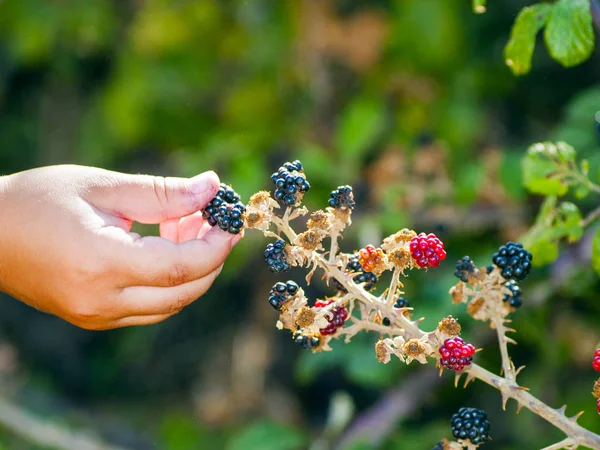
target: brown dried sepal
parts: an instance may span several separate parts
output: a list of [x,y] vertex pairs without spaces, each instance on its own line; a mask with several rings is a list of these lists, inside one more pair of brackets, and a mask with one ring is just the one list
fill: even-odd
[[307,222],[307,228],[310,230],[316,230],[321,231],[327,233],[331,226],[330,216],[322,210],[318,210],[313,212]]
[[245,221],[248,228],[254,228],[264,220],[265,214],[260,211],[252,211],[250,212],[246,212],[244,215]]
[[393,265],[397,269],[401,271],[411,266],[413,260],[409,250],[403,248],[399,248],[391,251],[388,255],[388,262]]
[[477,298],[469,303],[467,306],[467,310],[468,314],[477,319],[478,318],[478,314],[481,310],[484,305],[485,301],[483,298]]
[[462,281],[458,283],[450,289],[450,293],[452,297],[452,302],[455,304],[459,304],[467,301],[467,299],[464,294],[464,285]]
[[417,236],[416,231],[405,228],[396,233],[387,237],[383,240],[382,249],[387,252],[390,252],[401,247],[410,242],[412,238]]
[[425,350],[425,346],[417,339],[412,338],[405,343],[402,349],[404,353],[408,356],[416,359],[418,357],[424,354]]
[[310,308],[305,306],[301,308],[298,312],[296,316],[295,323],[299,328],[306,328],[313,324],[315,319],[316,313]]
[[594,384],[592,394],[595,398],[600,398],[600,378],[594,382]]
[[283,310],[279,317],[279,320],[282,326],[282,328],[287,329],[294,333],[298,328],[295,321],[293,316],[289,311]]
[[250,207],[260,208],[267,204],[268,205],[272,199],[268,191],[259,191],[252,195],[249,200],[248,205]]
[[378,361],[383,363],[385,364],[389,362],[391,357],[390,356],[389,348],[388,347],[383,340],[379,340],[375,345],[375,350],[376,356]]
[[300,246],[306,250],[313,251],[320,248],[322,240],[324,237],[324,233],[322,232],[309,229],[308,231],[299,234],[296,239],[296,243]]
[[461,332],[461,327],[457,320],[451,316],[448,316],[440,321],[438,325],[438,329],[442,334],[450,336],[459,336]]

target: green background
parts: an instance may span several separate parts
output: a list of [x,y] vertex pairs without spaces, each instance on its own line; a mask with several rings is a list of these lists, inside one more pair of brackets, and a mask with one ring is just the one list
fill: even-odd
[[[468,253],[479,266],[490,264],[493,251],[506,240],[519,238],[530,227],[541,201],[523,190],[520,161],[531,141],[565,139],[590,161],[592,175],[598,173],[600,136],[595,116],[600,107],[600,61],[597,49],[586,63],[565,70],[538,45],[529,75],[516,78],[503,63],[503,50],[522,1],[491,1],[485,15],[474,15],[467,0],[92,0],[0,0],[0,169],[6,174],[42,165],[76,163],[135,173],[188,176],[213,168],[246,199],[255,191],[270,188],[269,175],[286,160],[301,159],[312,188],[304,200],[310,209],[324,207],[330,190],[346,182],[354,186],[358,206],[341,248],[349,252],[404,227],[437,234],[447,244],[448,258],[436,271],[414,273],[406,282],[406,297],[429,329],[448,313],[462,319],[465,337],[484,350],[476,360],[496,372],[501,365],[493,332],[465,315],[464,307],[451,304],[448,289],[455,283],[453,262]],[[461,405],[486,409],[492,425],[490,449],[537,449],[562,439],[561,433],[524,409],[518,416],[513,403],[504,414],[498,393],[479,382],[455,390],[451,373],[438,378],[434,368],[377,363],[372,349],[377,335],[363,335],[327,354],[303,353],[286,334],[275,330],[276,315],[266,301],[273,282],[289,278],[271,274],[261,259],[266,240],[251,231],[233,253],[211,291],[180,314],[159,325],[102,332],[84,331],[6,297],[0,303],[0,391],[5,399],[65,429],[84,430],[105,441],[128,449],[211,450],[431,449],[439,439],[450,436],[449,418]],[[513,317],[519,345],[511,348],[516,365],[528,365],[519,381],[555,408],[567,403],[572,414],[584,409],[581,424],[600,433],[600,423],[590,391],[594,380],[590,356],[600,339],[599,279],[589,267],[590,237],[587,233],[578,244],[562,247],[558,261],[536,271],[522,284],[524,305]],[[0,425],[0,449],[40,449],[26,440]],[[311,299],[333,292],[318,281],[306,289]],[[584,213],[595,207],[595,197],[579,204]],[[305,275],[296,269],[288,277],[301,282]],[[155,227],[138,227],[144,233],[157,233]]]

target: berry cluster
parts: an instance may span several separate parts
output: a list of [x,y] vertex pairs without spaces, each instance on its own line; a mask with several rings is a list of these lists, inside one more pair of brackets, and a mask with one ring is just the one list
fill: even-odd
[[[331,317],[327,317],[328,324],[327,327],[320,329],[320,333],[323,335],[334,335],[338,328],[343,326],[348,316],[348,312],[345,306],[339,306],[330,310]],[[315,303],[315,308],[322,308],[329,305],[329,304],[333,303],[333,300],[317,300]]]
[[394,308],[403,308],[410,307],[410,306],[409,302],[402,297],[399,297],[396,301],[394,305]]
[[434,447],[432,450],[445,450],[446,446],[446,443],[443,441],[439,441]]
[[504,302],[508,302],[511,307],[515,308],[519,308],[522,304],[521,294],[521,290],[515,280],[510,280],[503,284],[507,288],[511,291],[511,294],[506,294],[502,297]]
[[463,369],[471,364],[475,350],[473,345],[465,342],[461,337],[454,337],[445,340],[443,345],[439,349],[441,365],[446,368],[457,371],[462,371]]
[[383,252],[380,248],[376,248],[372,245],[368,245],[359,251],[358,261],[360,265],[365,272],[372,272],[383,260]]
[[320,345],[320,338],[317,336],[309,336],[305,334],[301,331],[296,331],[293,336],[294,342],[299,345],[304,349],[315,348]]
[[274,243],[269,243],[264,253],[265,260],[268,265],[271,272],[279,273],[280,272],[286,272],[290,270],[291,266],[287,258],[288,256],[285,247],[286,243],[282,240],[278,240]]
[[451,421],[452,433],[455,438],[465,440],[470,440],[473,445],[477,445],[485,443],[489,438],[490,424],[484,411],[479,409],[473,408],[462,407],[452,417]]
[[599,372],[600,372],[600,348],[595,350],[594,357],[592,365],[593,369]]
[[[357,284],[364,283],[363,290],[370,291],[374,287],[378,280],[377,275],[371,272],[365,272],[360,264],[358,256],[354,256],[350,257],[345,269],[347,272],[354,273],[358,272],[358,275],[352,278],[353,282]],[[343,285],[335,279],[333,279],[334,284],[338,290],[345,293],[347,292]]]
[[240,197],[231,187],[221,184],[219,190],[216,195],[202,211],[204,217],[211,226],[217,225],[224,231],[234,234],[239,234],[243,226],[243,221],[242,216],[247,208],[239,201]]
[[432,233],[426,235],[422,233],[417,236],[413,237],[410,242],[410,251],[418,266],[422,268],[430,267],[434,268],[438,266],[440,262],[446,258],[446,253],[444,249],[444,244]]
[[284,303],[285,303],[295,296],[299,287],[294,281],[290,280],[285,283],[281,282],[277,282],[272,288],[269,295],[269,302],[276,310],[280,310]]
[[293,206],[299,201],[298,197],[304,194],[311,188],[303,173],[303,164],[298,160],[291,162],[286,162],[283,166],[279,168],[277,172],[272,174],[271,178],[276,188],[273,197],[285,206]]
[[330,198],[328,204],[330,207],[343,210],[348,209],[352,210],[355,206],[353,191],[352,187],[348,185],[340,186],[334,190],[330,194]]
[[469,256],[465,256],[458,260],[456,264],[456,269],[454,275],[462,281],[466,283],[468,282],[469,275],[473,273],[476,268],[473,262]]
[[508,242],[508,243],[500,247],[497,252],[493,255],[492,260],[495,265],[501,269],[501,275],[506,279],[524,280],[529,273],[530,273],[532,256],[531,253],[524,249],[521,243]]

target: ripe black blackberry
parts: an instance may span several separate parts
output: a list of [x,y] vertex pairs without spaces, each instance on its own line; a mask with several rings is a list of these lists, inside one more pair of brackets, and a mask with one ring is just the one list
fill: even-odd
[[279,171],[272,174],[271,178],[276,188],[273,197],[285,206],[292,206],[296,204],[301,196],[310,190],[310,186],[303,172],[303,168],[302,163],[298,160],[291,162],[287,162],[277,170]]
[[508,243],[500,247],[497,252],[493,255],[492,260],[495,265],[501,269],[501,275],[506,279],[524,280],[531,270],[531,263],[532,257],[531,253],[524,249],[521,243],[508,242]]
[[343,210],[348,209],[352,210],[355,206],[353,191],[352,187],[348,185],[339,186],[334,190],[330,193],[330,198],[328,204],[330,207]]
[[305,349],[315,348],[320,345],[320,338],[317,336],[309,336],[305,334],[300,330],[299,330],[294,333],[293,338],[296,343]]
[[[360,274],[352,278],[354,282],[358,284],[365,283],[363,287],[366,291],[370,291],[374,287],[378,280],[378,276],[371,272],[365,272],[359,262],[358,255],[352,256],[346,266],[345,271],[351,273],[357,272]],[[343,285],[335,279],[332,280],[334,284],[338,290],[345,293],[347,292]]]
[[293,298],[297,292],[299,287],[293,280],[289,280],[286,282],[277,282],[272,288],[269,295],[269,302],[276,310],[280,310],[284,303],[285,303]]
[[452,416],[451,423],[453,436],[458,439],[466,440],[470,440],[472,444],[477,445],[484,443],[489,439],[490,424],[484,411],[479,409],[473,408],[462,407]]
[[288,260],[288,256],[285,249],[286,243],[282,240],[278,240],[274,243],[269,243],[264,253],[265,260],[267,263],[271,271],[277,273],[282,272],[286,272],[290,270],[291,266]]
[[410,305],[408,301],[402,297],[399,297],[396,301],[394,305],[394,308],[403,308],[410,307]]
[[513,280],[509,280],[503,285],[511,291],[511,294],[506,294],[502,297],[504,302],[508,302],[511,307],[518,308],[522,305],[521,290],[517,283]]
[[458,260],[456,264],[456,269],[454,275],[462,281],[467,283],[469,275],[473,273],[476,269],[475,265],[469,256],[465,256]]
[[432,450],[445,450],[447,441],[439,441],[434,447]]
[[229,186],[221,183],[219,190],[215,196],[202,211],[204,217],[211,226],[217,225],[224,231],[234,234],[239,234],[243,226],[243,221],[242,217],[246,209],[243,203],[240,202],[240,196]]

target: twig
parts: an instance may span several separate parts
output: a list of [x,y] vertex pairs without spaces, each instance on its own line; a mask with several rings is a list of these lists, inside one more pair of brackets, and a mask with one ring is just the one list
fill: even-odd
[[80,432],[72,432],[46,421],[39,419],[3,398],[0,398],[0,425],[30,442],[44,447],[59,450],[125,450],[124,448],[112,446],[104,443]]
[[506,337],[506,333],[510,330],[504,326],[504,322],[502,318],[495,317],[491,320],[496,330],[501,355],[502,363],[502,368],[504,376],[508,380],[514,381],[516,376],[515,371],[514,365],[509,357],[507,345],[510,341],[512,343],[515,342]]
[[550,446],[546,447],[540,450],[550,450],[569,449],[575,449],[577,448],[577,444],[572,439],[568,438],[564,440]]
[[600,207],[598,207],[592,211],[580,222],[580,226],[583,228],[587,227],[589,225],[600,216]]

